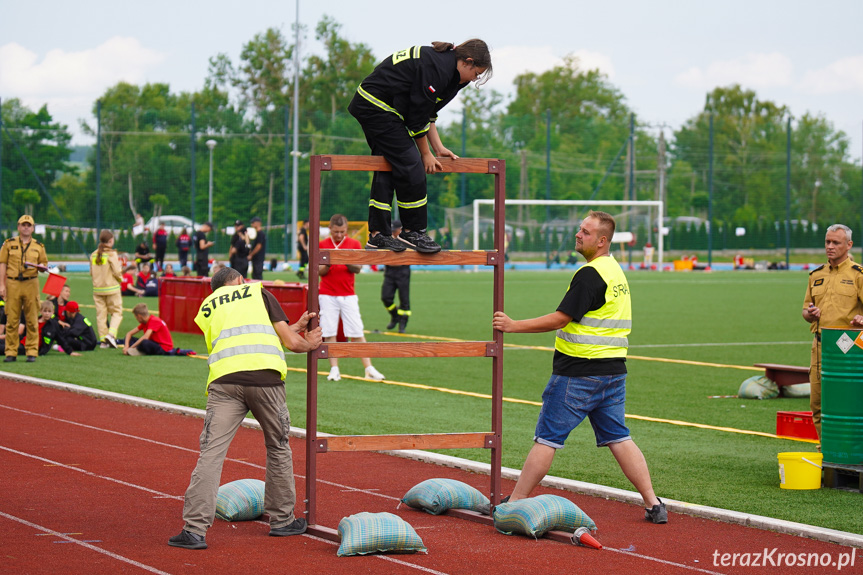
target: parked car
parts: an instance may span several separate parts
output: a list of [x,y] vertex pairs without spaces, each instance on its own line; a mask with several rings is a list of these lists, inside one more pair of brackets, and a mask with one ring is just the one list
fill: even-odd
[[179,235],[184,227],[190,234],[197,230],[200,224],[195,224],[187,217],[176,215],[163,215],[161,216],[152,218],[143,225],[135,225],[132,229],[134,235],[140,235],[147,229],[151,233],[158,229],[160,222],[164,223],[169,234]]

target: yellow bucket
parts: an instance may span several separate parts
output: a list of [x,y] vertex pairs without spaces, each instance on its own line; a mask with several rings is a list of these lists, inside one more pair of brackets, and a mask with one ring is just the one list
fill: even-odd
[[778,454],[778,458],[780,481],[780,488],[785,489],[799,490],[816,489],[821,488],[821,473],[823,457],[821,453],[813,452],[786,452]]

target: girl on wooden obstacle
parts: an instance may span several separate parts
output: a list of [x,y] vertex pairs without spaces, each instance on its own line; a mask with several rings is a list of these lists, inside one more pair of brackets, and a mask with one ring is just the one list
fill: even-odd
[[[483,40],[470,39],[457,46],[443,42],[433,42],[431,46],[416,46],[397,52],[383,60],[360,85],[349,106],[348,110],[360,123],[373,155],[384,157],[392,165],[392,172],[374,172],[369,203],[369,240],[365,249],[381,249],[399,252],[409,248],[421,253],[438,253],[442,248],[426,234],[427,218],[426,174],[433,174],[444,169],[437,157],[458,159],[457,155],[443,146],[435,125],[438,112],[471,82],[485,83],[492,74],[492,64],[488,47]],[[397,239],[392,237],[391,215],[394,192],[404,229]]]

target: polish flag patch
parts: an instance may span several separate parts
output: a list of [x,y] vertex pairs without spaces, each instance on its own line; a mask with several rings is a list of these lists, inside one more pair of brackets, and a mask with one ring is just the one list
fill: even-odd
[[428,88],[429,91],[433,93],[437,93],[436,92],[435,88],[431,85],[429,85]]

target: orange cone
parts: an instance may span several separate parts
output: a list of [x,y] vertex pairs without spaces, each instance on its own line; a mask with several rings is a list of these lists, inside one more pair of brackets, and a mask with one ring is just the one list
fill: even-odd
[[578,545],[590,547],[596,549],[602,549],[602,545],[592,536],[586,527],[580,527],[573,533],[572,541]]

